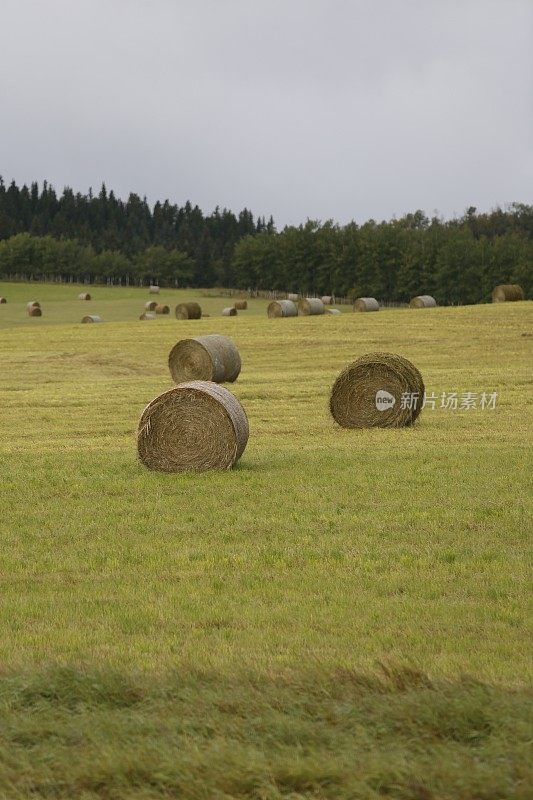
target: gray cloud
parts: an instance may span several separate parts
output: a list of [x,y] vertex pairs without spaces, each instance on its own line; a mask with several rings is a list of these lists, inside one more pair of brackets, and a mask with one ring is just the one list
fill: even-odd
[[473,204],[482,209],[514,200],[530,203],[533,172],[533,47],[533,4],[528,0],[278,0],[263,3],[252,0],[3,0],[0,9],[2,44],[0,51],[0,173],[19,182],[48,178],[59,190],[66,184],[83,191],[104,181],[124,197],[131,191],[181,203],[190,198],[208,212],[216,205],[274,215],[279,224],[314,218],[339,220],[385,218],[419,208],[449,215]]

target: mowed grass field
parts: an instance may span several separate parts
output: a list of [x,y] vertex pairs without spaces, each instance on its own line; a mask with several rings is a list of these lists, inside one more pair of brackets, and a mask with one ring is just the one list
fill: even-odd
[[[288,798],[404,798],[413,800],[531,798],[531,521],[533,302],[357,314],[268,320],[265,300],[254,300],[233,319],[219,316],[228,298],[204,298],[196,291],[161,291],[160,302],[199,301],[210,318],[179,322],[172,316],[140,322],[147,289],[87,287],[95,299],[78,301],[81,286],[0,283],[0,344],[2,375],[0,382],[0,797],[10,798]],[[172,385],[167,365],[168,352],[179,338],[208,333],[228,334],[240,349],[243,365],[238,382],[229,386],[248,412],[251,439],[236,469],[222,473],[171,475],[148,472],[136,459],[135,431],[143,406]],[[422,372],[428,392],[498,392],[495,410],[424,410],[412,429],[349,431],[336,426],[327,412],[330,387],[344,364],[371,350],[396,352],[412,360]],[[40,300],[44,317],[27,318],[25,302]],[[101,314],[104,325],[80,325],[85,313]]]

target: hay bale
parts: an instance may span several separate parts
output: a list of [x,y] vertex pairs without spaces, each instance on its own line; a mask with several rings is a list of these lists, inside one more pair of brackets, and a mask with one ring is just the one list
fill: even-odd
[[81,322],[84,323],[98,323],[102,322],[102,320],[100,316],[96,315],[87,315],[82,318]]
[[[363,356],[346,367],[339,375],[332,389],[330,397],[330,411],[337,423],[346,428],[387,427],[401,427],[412,424],[420,414],[425,388],[421,374],[411,362],[399,355],[387,353],[371,353]],[[418,394],[418,400],[415,408],[401,408],[401,398],[406,393],[411,396]]]
[[181,320],[194,319],[200,319],[202,315],[201,307],[198,303],[194,302],[188,302],[179,304],[175,308],[175,314],[176,318]]
[[297,303],[299,299],[299,295],[296,293],[287,293],[287,300]]
[[158,304],[157,301],[147,301],[144,306],[145,310],[149,311],[151,312],[155,310]]
[[267,312],[269,318],[286,317],[293,317],[298,316],[298,309],[295,303],[290,300],[280,300],[272,302],[268,305]]
[[234,304],[235,309],[240,310],[245,310],[248,308],[246,299],[239,299],[241,300],[236,300]]
[[506,285],[499,285],[495,287],[492,293],[492,303],[498,302],[519,301],[526,299],[522,287],[516,284],[510,284]]
[[173,379],[177,384],[193,380],[204,380],[218,383],[233,382],[237,379],[241,369],[241,359],[237,348],[230,338],[216,334],[209,334],[179,341],[170,351],[168,360],[169,368]]
[[334,301],[333,300],[333,296],[322,296],[321,299],[325,306],[326,305],[332,305]]
[[298,311],[299,315],[320,315],[325,313],[325,306],[320,298],[301,298],[298,302]]
[[36,307],[39,308],[41,307],[39,302],[37,301],[31,301],[27,303],[26,307],[28,311],[32,308]]
[[378,301],[374,298],[368,297],[362,297],[355,300],[353,307],[353,311],[356,312],[379,311],[379,305]]
[[6,298],[4,297],[0,297],[0,304],[6,304],[7,302]]
[[90,293],[85,293],[83,292],[78,295],[78,299],[84,301],[89,301],[91,300],[91,296]]
[[160,304],[156,304],[155,309],[154,309],[156,314],[161,315],[159,314],[166,315],[170,313],[170,308],[168,305]]
[[192,381],[180,385],[159,395],[144,409],[139,422],[137,438],[138,455],[142,463],[150,469],[166,472],[203,471],[214,469],[230,469],[238,461],[246,446],[249,433],[248,421],[244,409],[236,398],[226,389],[212,382]]
[[433,297],[428,295],[422,295],[411,298],[409,306],[412,308],[423,308],[436,307],[437,303]]
[[150,311],[145,311],[140,315],[139,320],[151,320],[156,319],[156,315],[154,312]]
[[236,307],[232,306],[234,307],[227,307],[223,309],[222,314],[224,316],[235,316],[237,315],[237,311]]
[[27,312],[30,317],[41,317],[42,315],[42,310],[40,306],[41,305],[36,305],[28,307]]
[[341,314],[341,311],[339,309],[331,308],[326,308],[326,313],[329,314],[337,315]]
[[160,292],[160,287],[157,285],[150,285],[149,289],[149,293],[154,294],[159,294]]

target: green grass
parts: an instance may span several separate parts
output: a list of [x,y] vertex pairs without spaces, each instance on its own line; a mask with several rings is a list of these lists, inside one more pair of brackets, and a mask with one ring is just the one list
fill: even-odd
[[[172,317],[138,322],[147,290],[95,287],[91,303],[75,300],[81,286],[0,284],[9,304],[0,307],[1,384],[0,455],[1,701],[8,725],[0,725],[0,796],[111,798],[414,798],[526,798],[525,751],[531,663],[529,612],[530,567],[533,302],[422,310],[385,310],[375,313],[268,321],[265,300],[255,300],[236,319],[217,316],[228,300],[179,291],[162,292],[164,303],[198,298],[211,318],[180,323]],[[234,472],[197,475],[162,475],[145,471],[136,459],[134,430],[144,405],[172,384],[165,359],[180,337],[211,332],[228,333],[240,348],[244,368],[233,389],[250,419],[250,442]],[[395,351],[415,361],[430,391],[498,391],[495,411],[424,411],[415,427],[403,430],[344,431],[332,424],[327,405],[330,386],[346,362],[369,350]],[[132,686],[144,686],[136,702],[109,707],[109,686]],[[23,304],[34,298],[43,303],[43,318],[26,318]],[[106,324],[82,327],[78,320],[88,312],[102,314]],[[23,687],[53,687],[36,691],[28,702]],[[67,677],[65,693],[53,688]],[[83,752],[88,762],[73,769]]]

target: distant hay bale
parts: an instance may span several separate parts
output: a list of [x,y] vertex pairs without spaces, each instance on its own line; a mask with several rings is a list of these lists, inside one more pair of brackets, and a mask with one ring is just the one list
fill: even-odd
[[[346,367],[340,374],[335,382],[330,395],[330,411],[337,423],[346,428],[389,427],[402,427],[412,424],[420,414],[425,388],[421,374],[413,364],[401,356],[388,353],[371,353],[363,356]],[[402,402],[402,397],[408,398],[409,402]]]
[[30,317],[41,317],[42,315],[42,310],[40,306],[41,305],[35,305],[27,307],[27,312]]
[[287,300],[297,303],[299,296],[297,293],[288,293],[287,296]]
[[147,311],[154,311],[158,305],[157,301],[147,301],[144,306]]
[[81,322],[84,323],[98,323],[102,322],[102,320],[100,316],[96,315],[87,315],[82,318]]
[[303,316],[312,315],[320,315],[325,313],[325,308],[324,304],[320,298],[301,298],[298,302],[298,313]]
[[78,295],[78,299],[84,301],[89,301],[91,300],[91,296],[90,293],[83,293],[83,292]]
[[145,311],[140,315],[139,320],[151,320],[156,319],[156,315],[154,312],[150,311]]
[[240,310],[245,310],[248,308],[247,301],[246,299],[239,299],[235,301],[234,305],[235,309]]
[[202,315],[201,307],[198,303],[194,302],[188,302],[179,304],[175,308],[175,314],[176,318],[181,320],[194,319],[200,319]]
[[521,286],[516,284],[510,284],[506,285],[499,285],[495,287],[492,293],[492,303],[498,302],[520,301],[525,299],[525,295]]
[[209,334],[179,341],[172,349],[169,354],[168,361],[170,372],[174,381],[178,384],[193,380],[203,380],[219,383],[234,382],[240,374],[241,366],[241,359],[237,347],[229,337],[217,334]]
[[426,295],[422,295],[411,298],[409,306],[412,308],[423,308],[436,307],[437,305],[436,300],[432,296]]
[[237,310],[235,306],[231,306],[233,307],[227,307],[222,310],[222,315],[225,316],[236,316],[237,314]]
[[31,301],[27,303],[26,307],[28,311],[32,308],[39,308],[41,307],[39,302],[37,301]]
[[331,308],[326,308],[326,313],[329,314],[337,315],[341,314],[341,311],[339,309]]
[[0,304],[6,304],[7,302],[6,298],[4,297],[0,297]]
[[160,292],[160,287],[157,285],[150,285],[149,289],[149,293],[154,294],[159,294]]
[[170,308],[168,305],[160,304],[156,304],[155,309],[154,309],[156,314],[161,315],[159,314],[166,315],[170,313]]
[[279,301],[274,301],[269,304],[267,310],[267,314],[269,318],[286,317],[294,317],[298,316],[298,309],[295,303],[290,300],[277,300]]
[[210,314],[208,313],[204,313],[202,312],[201,316],[202,318],[206,318],[210,317]]
[[333,297],[331,296],[322,296],[321,299],[325,306],[326,305],[332,305],[333,303]]
[[147,468],[164,472],[203,471],[214,469],[230,469],[238,460],[246,448],[249,432],[248,422],[244,409],[236,398],[226,389],[214,383],[205,381],[191,381],[164,392],[147,405],[140,418],[137,437],[138,454],[141,461]]
[[379,311],[379,305],[378,301],[374,298],[370,297],[363,297],[356,299],[353,305],[353,312],[362,312]]

